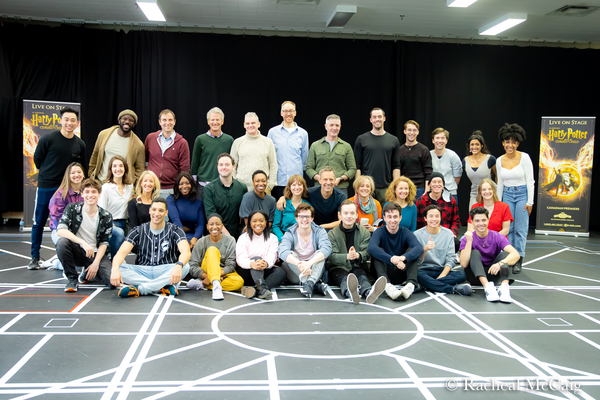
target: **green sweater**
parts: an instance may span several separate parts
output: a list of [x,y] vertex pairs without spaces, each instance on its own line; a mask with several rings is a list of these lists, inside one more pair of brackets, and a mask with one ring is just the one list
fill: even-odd
[[231,147],[233,143],[233,139],[230,135],[223,133],[219,138],[214,138],[205,133],[198,136],[195,141],[193,150],[191,166],[191,174],[197,176],[197,182],[211,182],[219,177],[217,168],[218,160],[218,156],[223,153],[230,153]]
[[[346,242],[346,235],[340,228],[340,224],[328,232],[328,236],[332,246],[332,250],[327,260],[328,269],[331,270],[337,268],[341,268],[349,272],[352,270],[352,266],[351,261],[346,259],[348,252]],[[367,262],[370,258],[370,254],[368,252],[368,247],[371,236],[370,232],[365,228],[358,224],[356,224],[356,229],[354,232],[354,245],[355,249],[360,255],[359,266],[368,271],[368,266]]]
[[[352,146],[343,140],[338,138],[337,142],[331,151],[329,143],[325,137],[313,143],[310,147],[307,163],[306,172],[311,180],[325,166],[330,166],[334,171],[337,178],[346,175],[349,179],[340,183],[337,188],[347,188],[351,179],[355,176],[357,170],[356,163]],[[320,184],[315,181],[315,185]]]

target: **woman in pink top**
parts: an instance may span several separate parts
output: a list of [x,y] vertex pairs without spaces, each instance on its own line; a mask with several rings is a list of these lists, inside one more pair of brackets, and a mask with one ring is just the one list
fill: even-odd
[[254,210],[249,214],[246,230],[239,238],[236,247],[236,260],[239,266],[238,273],[243,277],[245,282],[251,284],[242,288],[242,294],[248,298],[252,298],[256,295],[261,299],[267,300],[272,298],[271,288],[281,285],[286,277],[286,272],[282,268],[275,265],[278,255],[277,251],[279,242],[277,236],[271,232],[268,222],[268,216],[264,211],[258,210]]

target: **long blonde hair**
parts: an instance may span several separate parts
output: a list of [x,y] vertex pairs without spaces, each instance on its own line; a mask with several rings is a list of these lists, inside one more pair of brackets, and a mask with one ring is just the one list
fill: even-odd
[[404,176],[400,176],[391,183],[386,191],[386,196],[385,194],[386,201],[391,202],[397,202],[396,191],[397,186],[401,182],[406,182],[409,189],[409,193],[406,199],[408,206],[412,206],[416,197],[416,187],[414,183],[408,177]]
[[57,191],[62,190],[61,197],[63,201],[66,197],[69,191],[72,187],[71,185],[70,174],[73,167],[80,167],[85,179],[85,172],[82,165],[77,162],[73,162],[67,166],[66,170],[61,183]]
[[488,183],[491,187],[493,192],[493,198],[494,204],[499,201],[499,198],[497,194],[497,189],[496,185],[494,181],[488,178],[483,178],[479,185],[476,198],[476,202],[482,204],[483,204],[482,190],[482,186],[484,183]]
[[134,193],[131,197],[137,199],[138,203],[141,201],[141,196],[143,191],[141,186],[144,176],[148,174],[152,176],[154,183],[154,187],[151,196],[153,200],[159,197],[160,191],[160,182],[158,178],[154,172],[148,170],[144,170],[141,174],[136,184]]

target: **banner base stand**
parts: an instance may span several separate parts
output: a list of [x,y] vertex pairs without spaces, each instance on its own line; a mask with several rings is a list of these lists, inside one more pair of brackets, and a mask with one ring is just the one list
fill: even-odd
[[589,232],[572,232],[552,231],[548,231],[535,229],[535,234],[554,235],[564,236],[581,237],[589,237]]

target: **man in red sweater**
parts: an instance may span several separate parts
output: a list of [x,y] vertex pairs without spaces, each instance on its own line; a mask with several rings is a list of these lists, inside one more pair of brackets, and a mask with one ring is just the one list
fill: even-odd
[[170,109],[164,109],[159,115],[159,123],[162,129],[148,135],[145,141],[145,151],[148,164],[147,168],[158,176],[161,186],[160,197],[166,198],[169,194],[173,194],[173,186],[177,176],[181,172],[189,172],[190,168],[190,158],[188,142],[181,134],[177,134],[174,129],[176,123],[175,114]]

